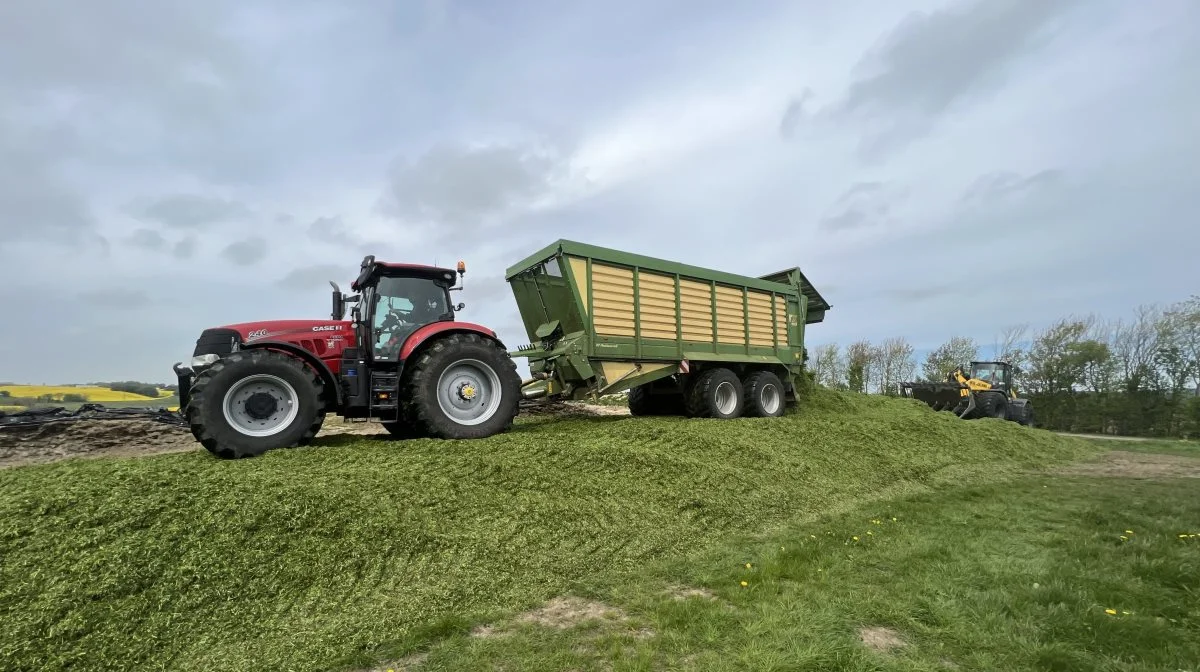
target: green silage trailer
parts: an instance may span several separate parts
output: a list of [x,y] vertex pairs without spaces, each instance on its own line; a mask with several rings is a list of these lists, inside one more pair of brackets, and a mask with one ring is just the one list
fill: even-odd
[[566,240],[558,240],[507,269],[506,278],[512,289],[530,342],[510,354],[528,359],[531,377],[521,385],[524,398],[580,399],[628,391],[630,411],[636,415],[681,415],[722,418],[782,415],[795,390],[807,356],[804,345],[805,325],[821,322],[830,306],[797,267],[754,278]]

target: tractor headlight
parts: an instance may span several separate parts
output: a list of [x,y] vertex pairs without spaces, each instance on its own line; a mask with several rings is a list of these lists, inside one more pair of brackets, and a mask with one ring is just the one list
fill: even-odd
[[220,356],[216,354],[205,354],[194,356],[191,360],[191,369],[196,370],[214,364],[219,360]]

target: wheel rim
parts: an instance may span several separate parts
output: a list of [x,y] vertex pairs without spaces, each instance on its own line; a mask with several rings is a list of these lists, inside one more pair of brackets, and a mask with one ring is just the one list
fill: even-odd
[[778,411],[780,404],[780,396],[778,388],[772,384],[768,384],[763,387],[760,396],[760,403],[763,410],[769,414],[773,414]]
[[270,436],[283,431],[291,425],[299,413],[299,399],[294,387],[280,377],[266,374],[255,374],[237,381],[225,394],[222,406],[225,419],[230,426],[243,435],[254,437]]
[[449,418],[460,425],[477,425],[490,419],[498,410],[501,387],[499,376],[493,368],[480,360],[466,359],[457,362],[442,372],[437,384],[437,399],[440,410]]
[[715,404],[717,409],[721,414],[726,415],[731,414],[736,407],[737,401],[737,394],[736,390],[732,384],[728,382],[720,382],[715,389]]

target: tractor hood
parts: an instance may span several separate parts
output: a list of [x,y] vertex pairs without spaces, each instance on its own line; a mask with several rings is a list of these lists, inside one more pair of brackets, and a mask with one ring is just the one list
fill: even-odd
[[318,338],[327,338],[332,336],[353,337],[353,321],[316,320],[275,320],[271,321],[260,321],[227,325],[219,328],[221,329],[236,332],[245,344],[263,340],[293,340],[299,337]]

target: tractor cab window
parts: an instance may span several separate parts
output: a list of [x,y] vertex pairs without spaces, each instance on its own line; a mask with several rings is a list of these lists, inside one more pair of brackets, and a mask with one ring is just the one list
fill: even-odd
[[1005,377],[1003,368],[994,364],[978,364],[972,370],[971,377],[994,385],[1002,385],[1007,383]]
[[378,359],[395,359],[408,336],[421,326],[444,319],[452,313],[446,288],[430,279],[405,277],[384,277],[379,280],[371,299],[373,343],[374,356]]

